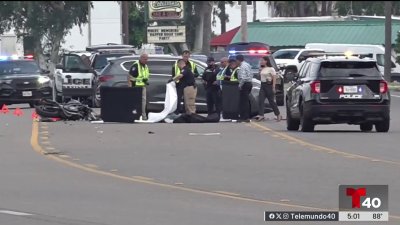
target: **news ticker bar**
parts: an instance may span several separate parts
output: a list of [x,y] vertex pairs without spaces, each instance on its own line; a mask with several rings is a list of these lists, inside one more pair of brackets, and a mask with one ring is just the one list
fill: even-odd
[[389,217],[389,212],[343,212],[321,211],[307,211],[309,212],[301,211],[265,211],[264,220],[267,221],[277,221],[275,222],[282,221],[388,221]]

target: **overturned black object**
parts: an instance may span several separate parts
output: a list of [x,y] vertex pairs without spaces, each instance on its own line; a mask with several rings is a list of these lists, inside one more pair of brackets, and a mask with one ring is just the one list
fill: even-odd
[[101,105],[101,117],[104,122],[113,122],[130,123],[134,123],[135,120],[139,120],[142,113],[142,87],[100,87]]
[[[174,120],[173,123],[212,123],[219,122],[219,116],[216,112],[214,116],[214,114],[210,114],[209,116],[205,117],[197,114],[193,114],[187,115],[188,114],[183,114]],[[218,121],[217,119],[218,116]]]
[[222,81],[222,110],[223,118],[226,119],[238,119],[239,117],[239,107],[240,95],[240,91],[238,87],[238,83],[236,82],[226,81]]
[[207,122],[210,123],[216,123],[220,121],[220,114],[216,113],[211,113],[213,114],[209,114],[206,119]]

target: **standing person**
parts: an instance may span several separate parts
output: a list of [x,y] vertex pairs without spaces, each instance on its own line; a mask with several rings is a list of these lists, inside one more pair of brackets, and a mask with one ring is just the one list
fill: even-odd
[[238,74],[240,69],[239,62],[235,59],[230,59],[229,61],[229,65],[230,73],[229,75],[225,75],[225,80],[233,82],[238,82]]
[[174,77],[174,81],[181,84],[183,88],[184,101],[185,109],[185,113],[188,115],[197,113],[196,112],[196,108],[195,101],[197,93],[197,89],[195,81],[195,76],[191,69],[186,63],[183,59],[179,59],[177,63],[178,66],[181,72],[182,73],[178,74]]
[[[177,108],[175,112],[175,114],[179,114],[182,111],[181,106],[182,99],[184,94],[184,88],[182,84],[180,84],[180,80],[174,78],[177,77],[180,73],[181,75],[181,71],[178,65],[178,61],[180,61],[178,59],[177,62],[173,65],[171,74],[173,79],[176,80],[176,87],[178,100],[177,103]],[[182,59],[184,60],[185,64],[192,72],[197,78],[199,75],[196,65],[193,61],[190,60],[190,51],[186,50],[182,52]]]
[[146,105],[147,101],[146,94],[146,85],[149,85],[148,80],[149,80],[150,72],[147,63],[148,59],[148,55],[144,53],[145,54],[141,54],[139,60],[136,60],[131,67],[129,71],[129,83],[131,87],[142,87],[142,120],[147,120]]
[[252,83],[253,73],[252,73],[250,64],[244,61],[244,56],[242,55],[238,55],[237,54],[236,59],[238,62],[240,68],[238,72],[238,77],[240,94],[239,109],[240,118],[237,122],[250,122],[250,101],[249,96],[251,92],[252,87]]
[[217,81],[221,88],[222,90],[222,80],[230,80],[231,71],[232,71],[229,64],[229,59],[227,57],[223,57],[222,59],[221,57],[219,71],[217,75]]
[[219,86],[219,91],[217,96],[218,98],[217,100],[221,110],[220,115],[220,121],[228,121],[223,118],[223,111],[222,113],[223,107],[223,99],[222,95],[223,81],[228,81],[230,80],[230,76],[232,71],[229,64],[229,60],[227,57],[223,57],[222,59],[221,57],[219,71],[216,77],[218,86]]
[[215,65],[215,61],[213,57],[208,57],[207,62],[207,67],[203,73],[202,78],[205,83],[206,89],[206,97],[208,114],[216,113],[220,114],[221,112],[221,108],[222,106],[220,100],[220,87],[217,81],[217,75],[219,71],[217,65]]
[[258,121],[261,121],[265,119],[264,114],[264,104],[265,98],[267,98],[269,102],[269,103],[273,110],[276,117],[277,117],[277,121],[281,121],[282,117],[279,110],[274,98],[276,92],[275,88],[276,82],[276,72],[267,56],[265,56],[260,59],[260,70],[261,86],[259,96],[259,115],[254,118]]

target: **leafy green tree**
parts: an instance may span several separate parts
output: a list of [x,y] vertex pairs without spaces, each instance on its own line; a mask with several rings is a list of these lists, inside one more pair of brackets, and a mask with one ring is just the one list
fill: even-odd
[[[383,2],[377,1],[337,1],[336,6],[337,11],[338,9],[338,13],[340,16],[353,15],[357,15],[384,16],[384,6]],[[392,14],[395,15],[399,15],[400,13],[400,2],[396,1],[392,1]]]
[[34,45],[35,54],[36,58],[43,61],[45,54],[50,54],[51,65],[50,71],[53,72],[54,68],[54,64],[58,62],[60,48],[61,44],[65,37],[75,25],[80,26],[88,22],[88,17],[89,7],[93,7],[90,1],[4,1],[0,1],[0,33],[14,29],[17,36],[22,37],[30,36]]
[[145,9],[146,11],[145,2],[146,1],[132,1],[131,4],[129,15],[129,44],[130,44],[136,47],[140,48],[144,42],[146,38],[146,29],[147,25],[145,15],[146,17]]
[[212,25],[215,26],[216,24],[216,17],[218,17],[221,23],[221,34],[226,32],[226,23],[229,22],[229,14],[226,13],[226,4],[228,4],[231,6],[233,6],[233,1],[214,1],[214,3],[217,7],[213,10],[213,18]]
[[[398,54],[400,54],[400,32],[397,32],[397,37],[395,45],[395,52]],[[397,56],[396,59],[397,62],[400,63],[400,56]]]
[[299,17],[312,16],[316,16],[318,15],[317,2],[315,1],[268,1],[274,8],[275,15],[273,16],[286,17]]

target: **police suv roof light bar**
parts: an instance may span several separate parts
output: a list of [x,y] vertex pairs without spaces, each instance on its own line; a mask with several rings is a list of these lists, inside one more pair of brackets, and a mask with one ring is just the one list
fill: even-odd
[[338,56],[344,56],[347,60],[350,57],[356,57],[361,59],[366,58],[373,58],[372,53],[370,54],[355,54],[347,52],[344,53],[342,52],[338,53],[312,53],[305,56],[306,60],[308,58],[313,58],[324,57],[325,59],[331,56],[331,57]]

